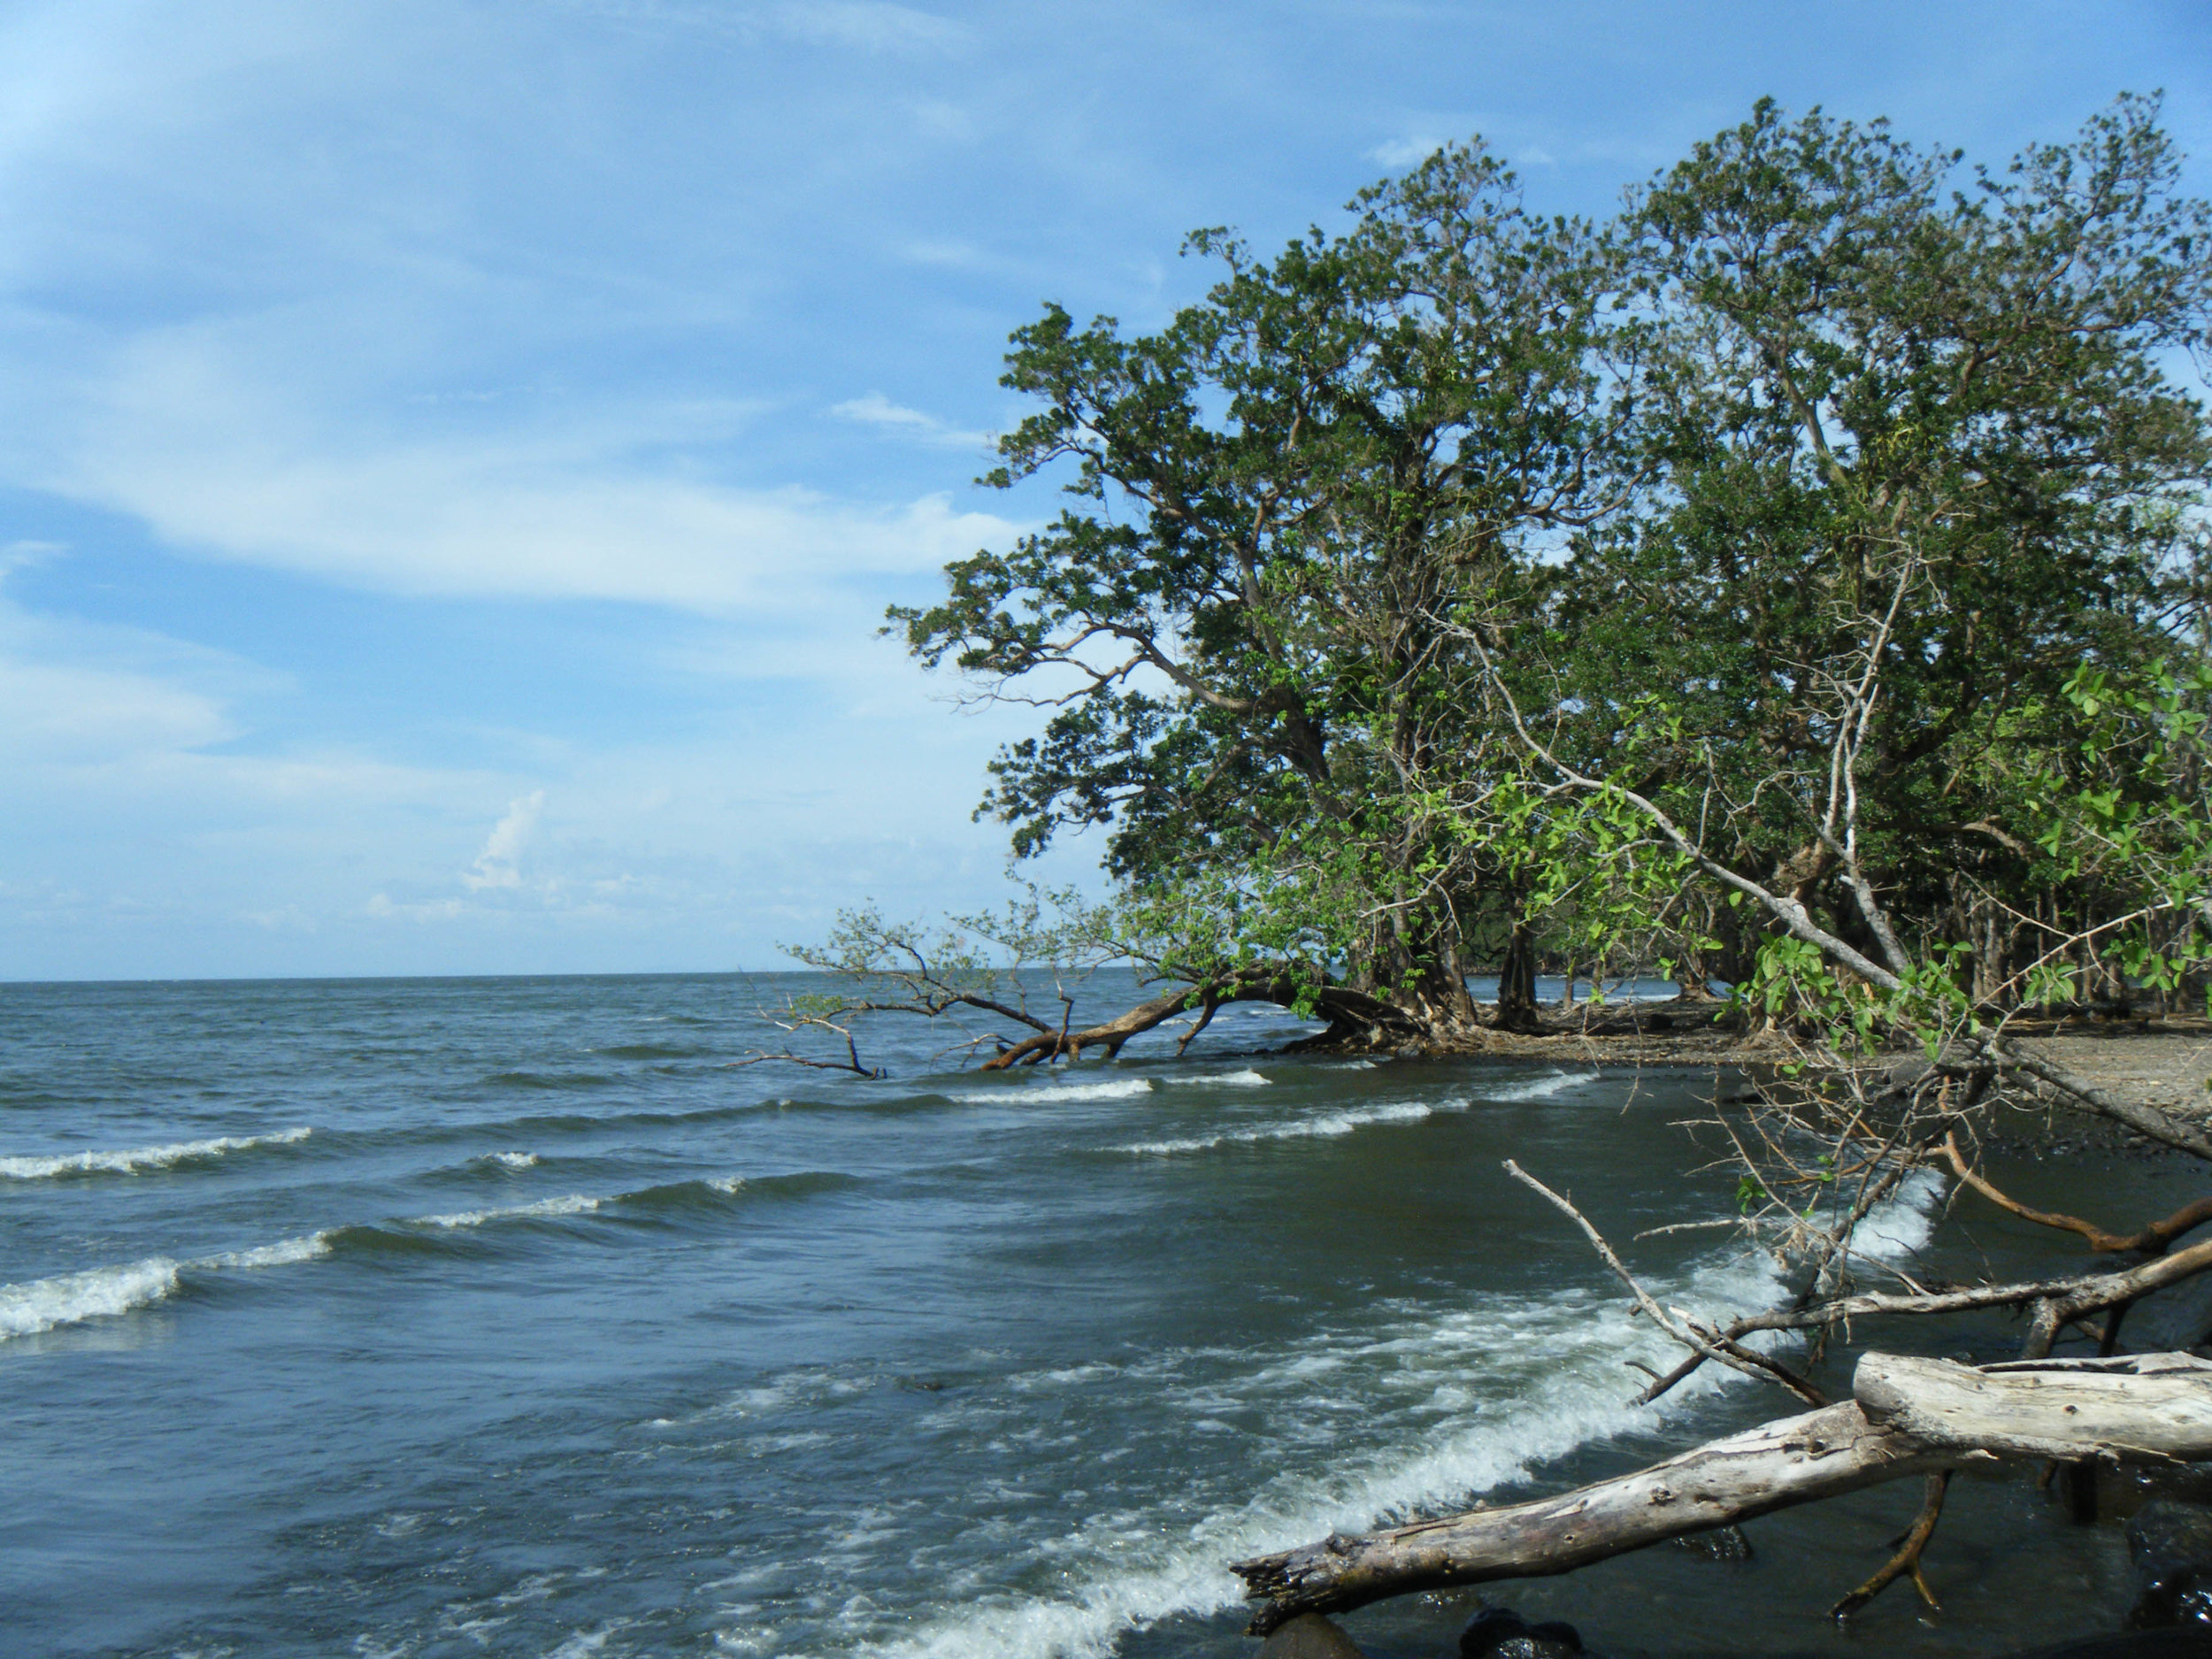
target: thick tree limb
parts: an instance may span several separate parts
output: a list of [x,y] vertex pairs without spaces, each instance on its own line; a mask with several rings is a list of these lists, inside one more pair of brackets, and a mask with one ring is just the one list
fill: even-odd
[[1155,998],[1110,1020],[1079,1031],[1046,1029],[1006,1048],[982,1064],[983,1071],[1000,1070],[1022,1063],[1035,1064],[1057,1058],[1076,1059],[1086,1048],[1104,1047],[1110,1058],[1128,1041],[1187,1010],[1194,993],[1184,988]]
[[1690,1532],[1704,1531],[1896,1479],[2016,1457],[2150,1463],[2212,1460],[2212,1363],[2180,1354],[2100,1363],[1974,1368],[1938,1360],[1869,1353],[1858,1363],[1854,1399],[1709,1443],[1633,1473],[1525,1504],[1468,1512],[1359,1537],[1340,1537],[1233,1565],[1258,1602],[1252,1628],[1262,1634],[1302,1612],[1339,1612],[1394,1595],[1496,1579],[1554,1575]]
[[1332,1022],[1417,1035],[1424,1029],[1411,1015],[1380,999],[1340,986],[1315,986],[1268,968],[1216,981],[1195,978],[1183,988],[1158,996],[1111,1019],[1079,1031],[1044,1027],[985,1062],[982,1070],[1001,1070],[1015,1064],[1078,1058],[1085,1048],[1103,1048],[1110,1058],[1131,1039],[1197,1005],[1209,1021],[1218,1006],[1238,1002],[1264,1002],[1288,1008],[1308,1001],[1321,1017]]
[[2212,1139],[2202,1131],[2148,1103],[2126,1101],[2097,1087],[2041,1058],[1994,1041],[1983,1041],[1977,1047],[2002,1068],[2025,1074],[2061,1092],[2072,1102],[2162,1143],[2212,1162]]

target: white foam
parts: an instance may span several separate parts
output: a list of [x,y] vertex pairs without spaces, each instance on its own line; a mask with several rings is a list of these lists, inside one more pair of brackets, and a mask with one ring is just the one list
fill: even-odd
[[[1657,1425],[1732,1381],[1732,1374],[1708,1367],[1652,1408],[1626,1404],[1637,1379],[1623,1362],[1671,1365],[1678,1352],[1620,1298],[1571,1292],[1546,1302],[1504,1298],[1367,1336],[1321,1337],[1306,1351],[1275,1356],[1221,1389],[1171,1391],[1163,1404],[1202,1412],[1189,1425],[1202,1432],[1208,1406],[1255,1404],[1270,1396],[1310,1403],[1312,1376],[1336,1364],[1369,1366],[1370,1386],[1395,1381],[1397,1402],[1363,1401],[1363,1409],[1385,1409],[1404,1430],[1367,1455],[1346,1458],[1333,1448],[1325,1422],[1294,1460],[1310,1467],[1279,1477],[1252,1502],[1213,1509],[1192,1525],[1169,1503],[1095,1517],[1064,1535],[1032,1547],[1057,1563],[1068,1590],[1057,1599],[1002,1592],[971,1594],[910,1635],[864,1642],[863,1652],[901,1659],[1106,1659],[1122,1632],[1179,1615],[1208,1615],[1239,1604],[1244,1587],[1223,1563],[1294,1546],[1335,1532],[1359,1532],[1415,1511],[1464,1505],[1472,1495],[1525,1478],[1537,1466],[1591,1441]],[[1763,1258],[1706,1268],[1663,1293],[1721,1317],[1770,1303],[1780,1281]],[[1376,1370],[1379,1356],[1402,1362],[1396,1370]]]
[[[1466,1503],[1581,1447],[1631,1432],[1654,1430],[1741,1379],[1709,1365],[1650,1408],[1627,1403],[1640,1379],[1624,1368],[1629,1361],[1666,1370],[1680,1352],[1613,1293],[1577,1290],[1547,1299],[1501,1298],[1372,1330],[1324,1333],[1290,1351],[1252,1356],[1237,1375],[1185,1382],[1192,1356],[1166,1356],[1134,1369],[1159,1371],[1155,1396],[1193,1432],[1253,1410],[1311,1429],[1282,1436],[1275,1457],[1286,1470],[1249,1502],[1216,1507],[1192,1522],[1171,1501],[1092,1517],[1057,1537],[1035,1539],[1027,1554],[1052,1561],[1066,1587],[1058,1596],[974,1589],[909,1633],[890,1634],[879,1621],[859,1632],[861,1651],[887,1659],[1109,1659],[1123,1633],[1179,1616],[1208,1616],[1240,1604],[1244,1586],[1223,1563]],[[1781,1274],[1763,1254],[1713,1261],[1653,1291],[1714,1321],[1773,1305],[1784,1286]],[[1862,1225],[1863,1249],[1909,1250],[1929,1237],[1940,1183],[1916,1173]],[[1366,1420],[1388,1419],[1382,1446],[1346,1455],[1330,1402]],[[1016,1385],[1081,1384],[1103,1372],[1089,1367],[1010,1379]]]
[[1370,1125],[1414,1122],[1428,1118],[1438,1109],[1433,1104],[1418,1102],[1402,1102],[1327,1113],[1306,1118],[1279,1122],[1207,1136],[1123,1145],[1111,1149],[1131,1155],[1161,1156],[1208,1150],[1221,1146],[1296,1139],[1340,1137]]
[[245,1250],[218,1255],[188,1264],[195,1267],[246,1269],[296,1264],[330,1254],[329,1235],[326,1231]]
[[76,1154],[43,1156],[15,1156],[0,1158],[0,1179],[33,1179],[88,1172],[132,1173],[142,1169],[166,1168],[182,1162],[220,1156],[227,1153],[263,1146],[295,1143],[310,1136],[311,1128],[301,1126],[263,1136],[221,1137],[139,1148],[90,1150]]
[[180,1263],[169,1257],[153,1256],[126,1265],[99,1268],[12,1285],[0,1286],[0,1340],[29,1335],[93,1317],[118,1315],[167,1296],[177,1286]]
[[502,1151],[484,1155],[487,1159],[511,1170],[522,1170],[535,1166],[540,1161],[538,1154],[524,1151]]
[[1025,1103],[1041,1101],[1097,1101],[1128,1098],[1150,1093],[1155,1086],[1148,1078],[1134,1078],[1090,1083],[1073,1083],[969,1092],[952,1097],[969,1103]]
[[1871,1210],[1855,1230],[1851,1243],[1855,1253],[1893,1266],[1915,1256],[1932,1239],[1945,1183],[1939,1172],[1924,1168],[1907,1174],[1892,1194]]
[[517,1206],[500,1207],[419,1217],[402,1225],[450,1229],[468,1229],[504,1219],[573,1215],[593,1212],[610,1201],[607,1197],[581,1194],[570,1194]]
[[784,1412],[797,1407],[815,1406],[869,1394],[879,1386],[882,1379],[872,1373],[843,1376],[823,1368],[804,1368],[780,1373],[757,1386],[737,1392],[698,1415],[704,1417],[759,1417]]
[[546,1659],[593,1659],[603,1652],[609,1640],[618,1632],[634,1621],[627,1619],[617,1619],[595,1631],[574,1631],[556,1648],[547,1655]]
[[1601,1074],[1591,1071],[1578,1073],[1557,1072],[1519,1083],[1482,1088],[1479,1092],[1478,1098],[1490,1102],[1507,1103],[1548,1098],[1575,1086],[1597,1080]]
[[181,1273],[190,1271],[247,1270],[292,1264],[329,1253],[328,1235],[320,1233],[260,1247],[182,1262],[165,1256],[152,1256],[131,1263],[91,1269],[0,1287],[0,1340],[34,1334],[92,1318],[118,1316],[165,1298],[177,1289]]
[[1194,1086],[1216,1087],[1269,1087],[1271,1080],[1254,1069],[1248,1067],[1236,1071],[1171,1079],[1174,1082]]

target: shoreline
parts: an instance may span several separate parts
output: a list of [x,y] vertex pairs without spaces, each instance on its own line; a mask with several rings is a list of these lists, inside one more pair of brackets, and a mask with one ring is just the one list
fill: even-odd
[[[1537,1033],[1517,1033],[1485,1027],[1465,1046],[1401,1048],[1400,1058],[1461,1061],[1567,1061],[1607,1070],[1755,1071],[1788,1062],[1796,1054],[1786,1040],[1770,1033],[1678,1026],[1679,1021],[1709,1017],[1716,1005],[1678,1002],[1593,1009],[1575,1016],[1548,1009]],[[2025,1052],[2041,1057],[2124,1101],[2154,1106],[2190,1122],[2212,1122],[2212,1020],[2185,1015],[2129,1018],[2080,1017],[2015,1023],[2007,1033]],[[2064,1107],[2077,1115],[2087,1116],[2050,1090],[2006,1092],[1995,1103],[2015,1110]],[[1891,1047],[1868,1056],[1868,1064],[1895,1070],[1924,1064],[1918,1048]],[[1284,1055],[1317,1055],[1337,1051],[1316,1043],[1271,1050]]]

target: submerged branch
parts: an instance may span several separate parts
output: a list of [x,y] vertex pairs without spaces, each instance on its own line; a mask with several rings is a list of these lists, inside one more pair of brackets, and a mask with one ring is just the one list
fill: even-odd
[[2113,1235],[2088,1220],[2069,1215],[2039,1211],[2006,1195],[1968,1164],[1957,1145],[1955,1133],[1947,1137],[1942,1148],[1947,1161],[1961,1181],[2010,1214],[2040,1225],[2077,1233],[2086,1240],[2091,1250],[2098,1253],[2164,1252],[2176,1239],[2212,1219],[2212,1195],[2200,1199],[2162,1219],[2148,1224],[2132,1234]]

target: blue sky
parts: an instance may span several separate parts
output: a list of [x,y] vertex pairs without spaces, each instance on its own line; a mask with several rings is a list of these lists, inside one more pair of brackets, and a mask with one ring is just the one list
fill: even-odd
[[[1175,252],[1187,228],[1225,222],[1277,244],[1440,140],[1479,133],[1521,165],[1533,204],[1590,214],[1770,93],[1999,160],[2028,141],[2062,138],[2120,89],[2166,88],[2169,125],[2193,155],[2212,159],[2212,6],[2187,4],[942,4],[705,0],[71,1],[0,8],[0,979],[765,968],[856,899],[914,915],[989,902],[1002,885],[1003,831],[969,821],[989,752],[1035,717],[963,710],[873,631],[886,603],[926,597],[939,565],[1043,517],[1049,496],[974,490],[988,434],[1021,412],[995,382],[1004,337],[1049,298],[1146,326],[1202,289],[1209,273]],[[1097,849],[1073,841],[1041,873],[1080,877]]]

